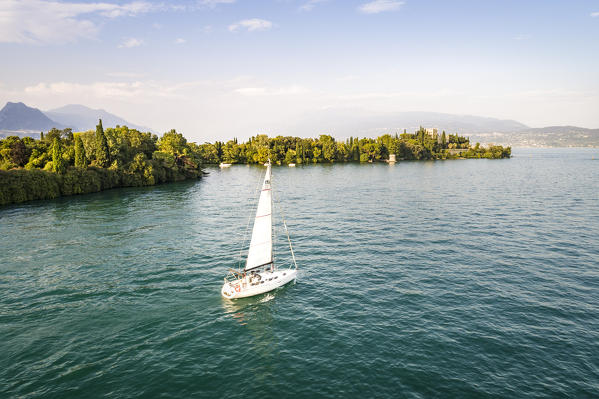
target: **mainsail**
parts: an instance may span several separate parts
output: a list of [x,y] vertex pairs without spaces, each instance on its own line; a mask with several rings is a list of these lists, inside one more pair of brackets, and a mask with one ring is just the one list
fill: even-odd
[[253,229],[245,270],[249,270],[272,263],[272,202],[271,179],[271,166],[269,162],[263,184],[257,208]]

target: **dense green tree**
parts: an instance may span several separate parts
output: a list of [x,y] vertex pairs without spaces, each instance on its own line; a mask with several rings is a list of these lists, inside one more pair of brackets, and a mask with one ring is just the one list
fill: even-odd
[[67,141],[73,141],[74,139],[74,135],[71,128],[67,128],[61,131],[61,138],[62,138]]
[[357,138],[352,140],[351,156],[351,160],[356,162],[360,161],[360,152],[359,139]]
[[220,162],[218,156],[218,152],[214,144],[206,143],[198,146],[198,151],[200,158],[204,164],[217,164]]
[[297,156],[296,151],[292,149],[288,149],[285,156],[284,162],[287,164],[295,163],[297,158]]
[[24,166],[27,162],[29,157],[28,150],[24,143],[20,138],[16,138],[12,143],[10,153],[11,160],[16,166],[20,167]]
[[59,138],[54,138],[52,146],[52,172],[63,174],[66,170],[66,163],[63,157],[63,151],[61,143]]
[[173,155],[181,155],[185,154],[185,150],[187,145],[187,141],[182,134],[178,133],[173,129],[163,135],[158,141],[158,146],[159,150]]
[[80,168],[86,168],[87,166],[87,161],[84,147],[83,142],[80,136],[79,135],[75,137],[75,167]]
[[60,130],[55,128],[52,128],[51,130],[47,132],[48,133],[44,136],[44,140],[48,142],[50,146],[53,143],[55,138],[61,138],[63,131]]
[[332,162],[336,160],[337,156],[337,147],[334,138],[328,135],[320,135],[318,144],[322,147],[322,159],[327,162]]
[[108,144],[103,128],[101,119],[100,118],[99,123],[96,127],[96,138],[95,136],[96,144],[96,165],[100,167],[105,168],[110,165],[110,160]]

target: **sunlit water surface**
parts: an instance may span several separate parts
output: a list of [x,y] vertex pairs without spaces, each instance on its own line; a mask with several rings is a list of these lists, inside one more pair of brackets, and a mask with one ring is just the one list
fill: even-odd
[[[236,267],[263,167],[234,166],[223,170],[214,167],[203,180],[148,188],[126,189],[0,208],[0,397],[209,397],[236,398],[281,397],[513,397],[554,396],[587,397],[599,395],[599,150],[564,149],[560,150],[517,150],[510,160],[465,160],[387,164],[345,164],[274,168],[274,187],[286,215],[300,270],[298,282],[270,294],[234,302],[223,300],[219,291],[227,268]],[[277,262],[289,262],[282,230],[277,231]]]

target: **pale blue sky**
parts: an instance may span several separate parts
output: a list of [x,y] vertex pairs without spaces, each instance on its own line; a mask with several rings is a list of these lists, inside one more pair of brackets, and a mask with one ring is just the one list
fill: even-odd
[[0,0],[0,101],[22,101],[45,110],[73,102],[107,110],[136,123],[162,130],[176,128],[196,140],[249,136],[259,131],[284,134],[290,123],[326,109],[381,113],[404,111],[432,111],[515,119],[532,126],[571,124],[595,128],[599,126],[599,1],[498,1],[292,0],[211,0],[162,2],[105,0],[101,2],[82,1]]

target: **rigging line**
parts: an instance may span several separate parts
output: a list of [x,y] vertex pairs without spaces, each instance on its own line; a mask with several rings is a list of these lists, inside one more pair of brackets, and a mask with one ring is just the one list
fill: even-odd
[[[245,245],[248,229],[249,231],[249,225],[252,217],[256,212],[249,212],[248,222],[243,236],[242,246],[240,247],[240,251],[238,265],[238,270],[241,270],[241,263],[243,260],[243,249]],[[260,173],[260,178],[257,186],[252,194],[255,202],[255,207],[251,207],[257,211],[257,209],[259,198],[256,194],[261,187],[261,183],[263,179],[262,177],[262,173]]]
[[[288,240],[288,241],[290,248],[295,269],[297,269],[297,265],[296,260],[292,246],[288,229],[286,224],[285,215],[283,209],[283,208],[279,203],[278,207],[281,214],[283,223]],[[274,198],[274,192],[273,194],[273,200]]]
[[[273,204],[274,206],[274,193],[272,181],[272,168],[271,171],[270,181],[271,197],[271,215],[272,213],[271,221],[271,235],[272,239],[271,248],[271,258],[273,266],[272,266],[274,270],[275,253],[276,233],[276,229],[273,228],[273,223],[275,219],[274,213],[275,210]],[[270,159],[269,162],[270,164]]]

